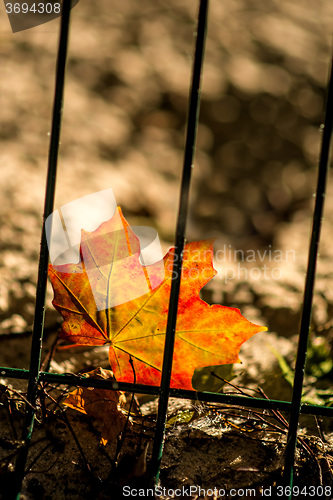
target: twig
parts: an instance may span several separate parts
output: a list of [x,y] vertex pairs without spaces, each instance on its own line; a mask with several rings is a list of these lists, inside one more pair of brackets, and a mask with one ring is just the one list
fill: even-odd
[[53,468],[60,458],[60,453],[58,456],[51,465],[51,466],[46,469],[42,470],[36,470],[32,471],[34,475],[35,474],[44,474],[48,472]]
[[84,452],[72,426],[67,416],[65,411],[61,408],[60,404],[50,395],[47,393],[43,387],[42,390],[46,392],[46,394],[55,404],[60,410],[61,411],[61,415],[71,433],[80,453],[84,462],[85,466],[87,470],[94,480],[99,482],[100,483],[102,482],[100,478],[94,474],[93,470],[89,462],[86,457]]
[[[52,360],[57,346],[58,340],[58,335],[57,335],[49,351],[46,355],[41,366],[41,370],[46,371],[44,372],[49,372],[51,363]],[[44,367],[45,364],[45,369]]]
[[5,398],[5,402],[3,403],[7,411],[8,417],[12,431],[14,440],[16,441],[18,440],[18,436],[14,425],[14,421],[13,418],[11,401],[10,401],[8,396],[6,394],[6,390],[3,394]]
[[[116,452],[114,461],[116,465],[126,436],[126,432],[128,425],[129,420],[132,406],[135,394],[134,391],[132,394],[127,417],[120,439],[118,439],[117,444]],[[129,358],[129,362],[131,366],[133,373],[133,384],[136,384],[136,374],[133,362],[132,356],[130,354]]]
[[[322,481],[322,471],[319,463],[316,457],[304,439],[298,436],[297,440],[305,451],[310,455],[317,465],[318,468],[320,481]],[[284,417],[279,410],[269,409],[268,411],[281,423],[286,430],[290,429],[287,421]],[[254,398],[254,396],[246,394],[244,391],[229,381],[223,379],[217,375],[212,371],[211,375],[221,380],[235,389],[240,393],[251,398]],[[262,389],[259,386],[257,392],[265,399],[269,399]]]
[[[12,388],[7,388],[7,390],[8,390],[17,396],[21,399],[35,412],[37,411],[36,407],[33,406],[27,399],[23,394],[16,390]],[[12,397],[11,399],[13,399]]]
[[34,465],[48,448],[50,448],[52,444],[49,442],[37,455],[32,461],[31,463],[27,468],[24,473],[24,477],[25,476],[31,471],[31,469]]

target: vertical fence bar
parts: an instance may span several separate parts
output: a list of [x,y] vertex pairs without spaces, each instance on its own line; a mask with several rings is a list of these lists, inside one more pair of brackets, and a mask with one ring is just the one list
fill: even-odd
[[63,0],[62,7],[59,42],[57,58],[55,90],[50,141],[46,187],[39,263],[34,321],[33,327],[29,373],[27,399],[30,404],[26,406],[25,420],[22,432],[23,448],[17,459],[15,471],[14,498],[19,498],[28,452],[33,430],[38,383],[44,325],[48,262],[48,251],[45,224],[46,218],[53,212],[54,203],[57,165],[63,103],[64,85],[68,43],[71,4],[71,0]]
[[191,84],[185,148],[178,215],[175,239],[175,250],[172,276],[176,277],[172,281],[171,287],[164,353],[161,383],[157,420],[151,463],[151,471],[154,482],[158,481],[164,442],[167,411],[170,389],[170,385],[178,305],[182,266],[182,254],[185,242],[185,233],[187,216],[191,175],[193,164],[200,105],[200,87],[207,26],[208,0],[201,0],[199,8],[196,41]]
[[297,439],[297,431],[300,413],[301,401],[307,348],[311,317],[311,312],[315,279],[316,267],[325,196],[329,159],[330,147],[333,123],[333,60],[332,58],[327,98],[325,119],[319,161],[318,178],[310,244],[307,270],[303,301],[302,314],[294,380],[292,402],[287,441],[284,474],[284,481],[286,485],[291,487],[291,495],[286,495],[290,500],[292,497],[292,491],[294,471],[294,461]]

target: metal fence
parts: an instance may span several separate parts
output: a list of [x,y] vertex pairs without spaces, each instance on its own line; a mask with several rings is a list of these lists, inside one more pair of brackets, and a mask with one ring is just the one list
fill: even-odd
[[[182,253],[184,246],[192,166],[194,157],[200,98],[200,84],[203,65],[205,40],[207,29],[208,0],[200,0],[191,86],[190,90],[186,140],[175,241],[174,278],[172,282],[163,364],[161,386],[157,387],[102,380],[81,378],[69,374],[65,375],[40,371],[41,352],[43,336],[46,288],[47,284],[48,252],[45,224],[42,233],[35,313],[32,339],[30,369],[26,370],[7,367],[0,367],[1,376],[28,380],[28,388],[25,421],[22,437],[25,444],[17,460],[15,472],[15,480],[12,491],[14,498],[19,498],[27,458],[34,425],[36,399],[39,383],[44,382],[67,384],[72,386],[114,389],[137,393],[154,395],[159,397],[158,413],[151,464],[153,482],[158,480],[162,455],[169,397],[189,399],[206,402],[216,402],[248,408],[256,408],[285,411],[289,413],[289,428],[285,453],[284,474],[280,481],[291,489],[285,490],[285,498],[292,498],[295,453],[297,442],[297,433],[300,414],[317,415],[333,417],[333,408],[302,403],[302,392],[316,270],[316,264],[324,202],[333,120],[333,76],[331,72],[327,90],[326,113],[323,131],[318,173],[318,179],[307,270],[292,398],[291,402],[232,395],[175,389],[170,389],[170,383],[182,264]],[[55,92],[49,154],[49,159],[44,212],[44,221],[53,211],[61,121],[71,6],[71,0],[64,0],[61,17],[59,44],[57,60]]]

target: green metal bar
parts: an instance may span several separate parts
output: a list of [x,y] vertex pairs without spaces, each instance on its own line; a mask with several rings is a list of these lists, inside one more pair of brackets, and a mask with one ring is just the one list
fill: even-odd
[[166,334],[161,382],[161,387],[156,428],[151,463],[151,474],[155,484],[158,480],[164,442],[168,403],[170,391],[170,385],[176,326],[182,266],[182,257],[185,241],[185,235],[191,176],[195,151],[196,137],[200,103],[200,92],[201,74],[203,62],[208,10],[208,0],[201,0],[199,7],[196,43],[191,85],[184,159],[182,179],[181,184],[179,206],[175,242],[175,249],[172,279]]
[[40,252],[34,321],[32,337],[31,352],[27,398],[30,404],[26,406],[25,423],[22,432],[22,440],[26,442],[16,462],[14,487],[15,493],[15,498],[19,498],[21,486],[34,424],[34,410],[37,394],[44,323],[48,262],[48,251],[45,224],[45,220],[53,211],[55,191],[57,165],[60,135],[63,100],[65,73],[67,54],[69,28],[71,4],[71,0],[64,0],[62,8],[59,43],[57,62],[55,91],[49,153],[47,178]]
[[[285,401],[267,399],[241,396],[228,394],[192,391],[179,389],[170,389],[170,397],[182,399],[186,399],[203,402],[211,402],[241,406],[248,408],[256,408],[277,410],[290,412],[292,407],[292,403]],[[134,392],[140,394],[147,394],[155,396],[160,396],[160,388],[157,386],[150,386],[120,382],[115,382],[90,378],[73,374],[61,374],[45,372],[39,372],[39,381],[48,382],[54,384],[67,384],[68,386],[83,387],[93,387],[103,389],[118,390],[128,392]],[[318,405],[302,404],[300,411],[302,414],[333,417],[333,407],[327,407]],[[29,375],[29,370],[0,367],[0,375],[7,378],[24,379],[28,379]]]
[[[292,490],[294,471],[294,458],[297,440],[297,432],[301,403],[307,348],[310,326],[317,259],[324,205],[331,139],[333,124],[333,62],[331,62],[331,68],[326,107],[326,111],[319,163],[317,188],[312,227],[305,287],[304,292],[302,314],[298,347],[296,362],[292,401],[292,410],[290,415],[289,428],[286,450],[284,476],[284,481]],[[293,498],[291,493],[289,499]]]

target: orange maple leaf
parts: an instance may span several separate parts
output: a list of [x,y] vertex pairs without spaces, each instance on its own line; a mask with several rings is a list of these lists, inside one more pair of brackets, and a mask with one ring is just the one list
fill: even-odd
[[[132,427],[132,422],[122,409],[126,402],[125,394],[119,391],[85,387],[80,387],[69,394],[64,402],[65,405],[76,410],[95,418],[102,423],[101,436],[101,444],[106,445],[108,441],[114,441],[123,430],[126,424]],[[100,379],[114,379],[113,374],[110,370],[106,370],[99,367],[85,374],[88,377]]]
[[[64,317],[62,337],[74,343],[82,345],[97,345],[110,344],[109,359],[112,370],[117,380],[125,382],[134,382],[134,370],[137,384],[160,385],[169,301],[173,271],[174,249],[170,249],[163,259],[164,272],[161,276],[161,262],[145,267],[141,265],[139,241],[118,208],[114,216],[92,233],[82,230],[80,253],[82,263],[57,266],[49,265],[49,275],[54,291],[53,305]],[[213,251],[213,239],[185,244],[183,256],[183,265],[179,299],[171,383],[173,388],[192,389],[191,382],[194,370],[201,367],[239,362],[238,352],[242,344],[256,333],[268,329],[250,322],[241,315],[239,309],[216,305],[209,305],[199,297],[199,291],[216,273],[212,265]],[[129,296],[136,297],[128,301],[124,300]]]

